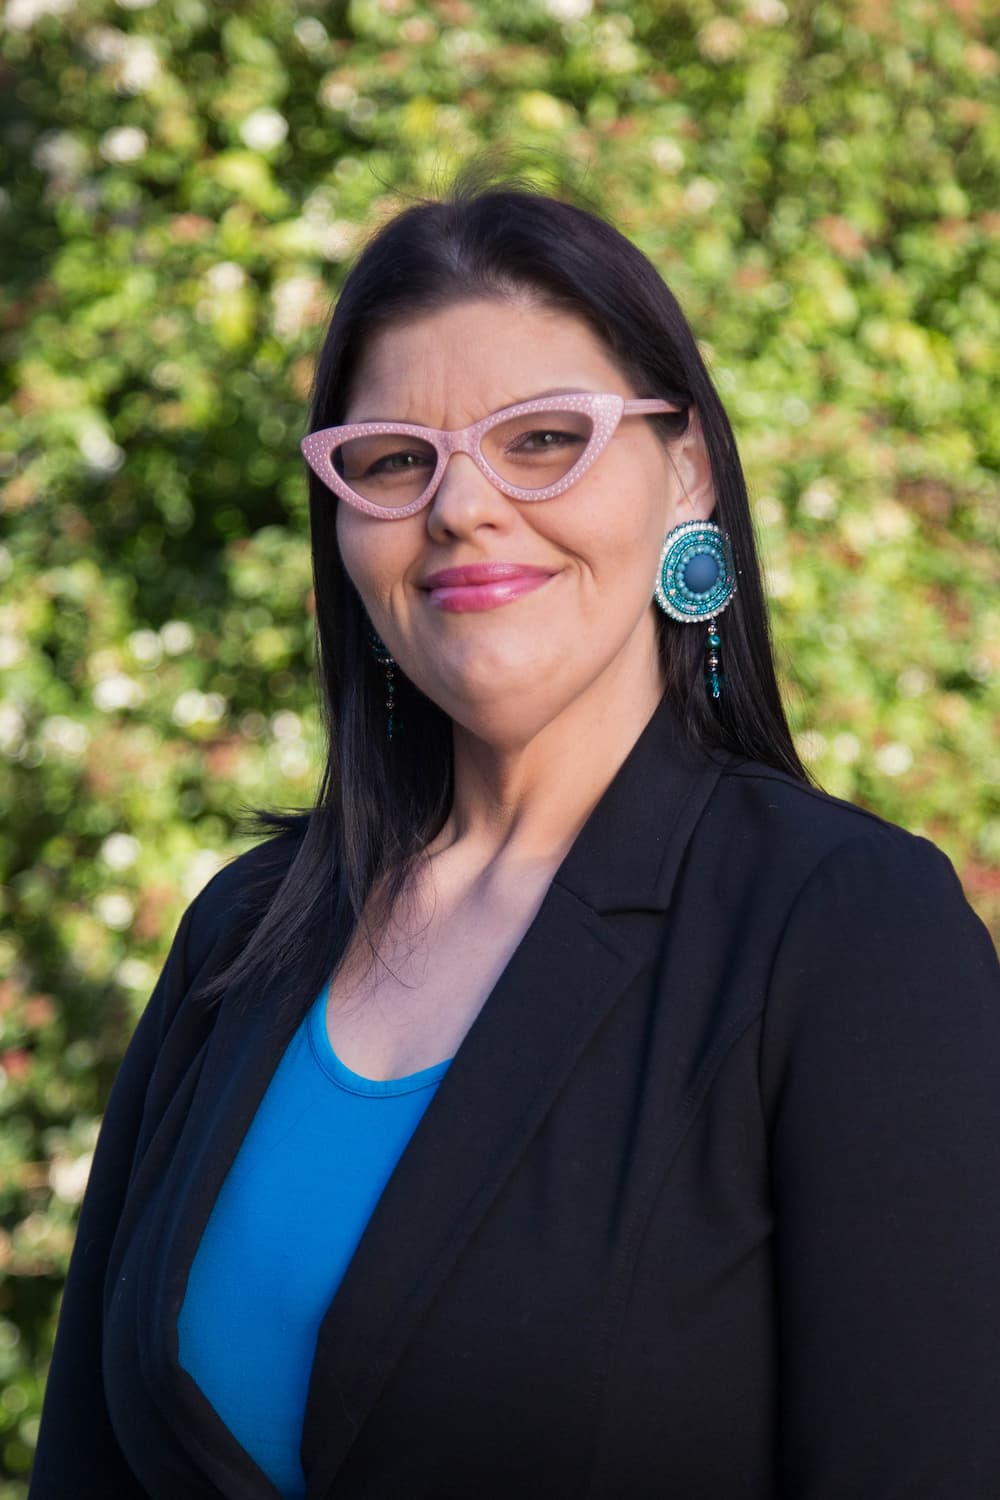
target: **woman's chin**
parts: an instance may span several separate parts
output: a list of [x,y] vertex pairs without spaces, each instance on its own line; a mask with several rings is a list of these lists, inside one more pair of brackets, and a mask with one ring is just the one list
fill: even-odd
[[537,662],[518,667],[508,663],[486,671],[479,670],[454,679],[439,693],[430,693],[458,727],[498,748],[516,748],[525,745],[558,716],[575,696],[566,668],[565,657],[541,667]]

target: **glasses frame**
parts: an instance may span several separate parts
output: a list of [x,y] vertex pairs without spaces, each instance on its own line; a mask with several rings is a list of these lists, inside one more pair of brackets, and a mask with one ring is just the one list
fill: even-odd
[[[500,491],[512,499],[530,502],[553,498],[568,489],[594,464],[614,435],[623,416],[681,412],[690,404],[657,398],[625,398],[619,394],[587,392],[532,399],[497,410],[464,429],[438,429],[408,423],[369,422],[341,425],[317,430],[301,440],[300,449],[308,466],[333,493],[355,508],[378,519],[397,520],[412,516],[429,504],[438,487],[449,459],[456,453],[465,453]],[[525,489],[510,483],[492,469],[481,450],[481,438],[492,428],[516,416],[566,411],[583,411],[593,422],[590,438],[578,459],[557,483],[537,489]],[[389,433],[418,438],[434,447],[437,461],[432,475],[421,494],[404,506],[386,508],[355,493],[335,470],[330,455],[335,444],[364,436],[375,436]]]

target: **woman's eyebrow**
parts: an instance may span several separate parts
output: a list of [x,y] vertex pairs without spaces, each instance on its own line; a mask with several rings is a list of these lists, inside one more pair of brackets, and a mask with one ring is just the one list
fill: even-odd
[[[573,394],[593,394],[585,388],[577,385],[552,388],[506,401],[500,406],[492,409],[495,411],[501,411],[528,401],[543,399],[554,396]],[[428,427],[432,425],[414,420],[379,415],[353,419],[351,425],[359,425],[365,423],[399,422],[409,426]],[[483,415],[491,415],[491,412]]]
[[541,392],[536,393],[535,396],[522,398],[526,400],[539,399],[566,394],[593,394],[588,389],[577,385],[552,388]]

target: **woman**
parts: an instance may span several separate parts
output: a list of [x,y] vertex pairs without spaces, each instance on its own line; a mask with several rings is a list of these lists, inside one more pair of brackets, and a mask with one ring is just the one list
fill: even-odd
[[682,1500],[986,1500],[1000,1494],[1000,965],[948,859],[930,842],[810,786],[792,746],[777,691],[744,484],[730,429],[681,312],[648,260],[590,212],[503,184],[411,206],[375,235],[345,283],[318,365],[308,458],[321,675],[332,735],[321,795],[309,815],[264,820],[272,836],[228,865],[189,907],[114,1087],[82,1214],[44,1410],[32,1497],[359,1498],[682,1496]]

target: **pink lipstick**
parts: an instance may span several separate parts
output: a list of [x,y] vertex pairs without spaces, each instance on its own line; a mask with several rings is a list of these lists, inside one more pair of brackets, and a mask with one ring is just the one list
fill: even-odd
[[552,571],[519,563],[491,562],[444,569],[429,576],[423,584],[434,607],[450,612],[486,611],[512,601],[543,586],[553,575]]

